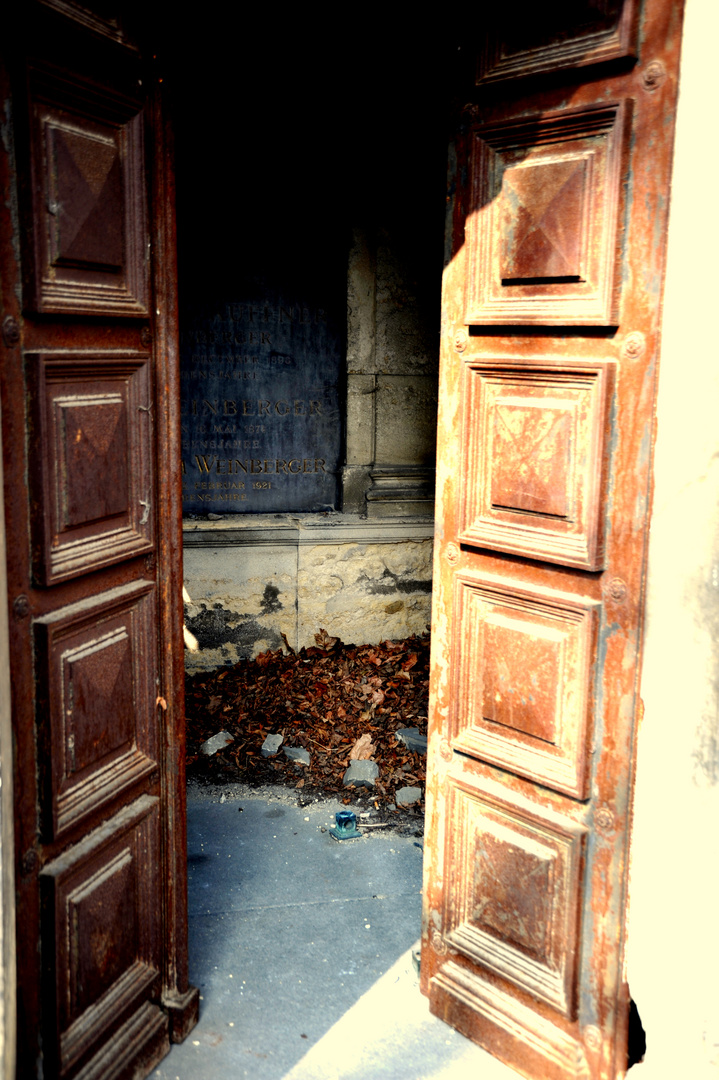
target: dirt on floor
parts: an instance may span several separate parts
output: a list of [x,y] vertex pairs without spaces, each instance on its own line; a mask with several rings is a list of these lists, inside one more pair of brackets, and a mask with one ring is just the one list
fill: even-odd
[[[211,673],[198,673],[186,679],[187,779],[196,784],[222,785],[239,782],[255,788],[277,785],[293,789],[301,806],[331,795],[359,812],[371,811],[373,820],[421,834],[424,809],[425,757],[408,749],[395,735],[399,728],[415,728],[426,736],[429,680],[429,634],[372,645],[347,645],[322,630],[315,635],[316,645],[294,652],[289,646]],[[379,773],[373,788],[344,787],[343,779],[352,757],[366,757],[378,763]],[[223,730],[233,737],[229,744],[208,757],[200,748],[205,741]],[[410,807],[397,807],[396,792],[403,787],[421,788],[421,799]],[[269,734],[283,735],[279,752],[270,758],[262,755],[262,745]],[[302,748],[310,753],[310,766],[295,763],[284,756],[285,747]]]

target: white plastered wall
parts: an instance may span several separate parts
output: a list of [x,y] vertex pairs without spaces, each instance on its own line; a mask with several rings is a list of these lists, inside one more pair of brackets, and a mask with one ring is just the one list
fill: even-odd
[[707,1080],[719,1077],[719,350],[716,321],[719,304],[719,215],[717,211],[717,37],[719,14],[715,0],[688,0],[683,40],[661,354],[647,596],[647,618],[641,693],[646,711],[639,732],[632,863],[627,978],[647,1035],[646,1059],[629,1074],[637,1080]]

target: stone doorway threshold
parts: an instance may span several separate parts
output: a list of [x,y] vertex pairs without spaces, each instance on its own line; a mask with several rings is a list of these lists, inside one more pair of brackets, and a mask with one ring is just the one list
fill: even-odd
[[360,839],[337,842],[328,834],[342,803],[324,799],[301,808],[293,791],[277,788],[255,790],[242,785],[188,789],[188,879],[191,982],[200,988],[200,1021],[184,1043],[173,1048],[151,1075],[156,1080],[353,1080],[389,1077],[399,1080],[461,1080],[463,1076],[494,1080],[509,1080],[517,1076],[429,1014],[427,1001],[420,993],[412,956],[421,929],[422,839],[387,829],[366,829]]

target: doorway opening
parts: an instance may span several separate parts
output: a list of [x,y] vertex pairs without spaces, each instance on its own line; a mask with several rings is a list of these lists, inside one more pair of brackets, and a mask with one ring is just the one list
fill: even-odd
[[[304,664],[322,634],[359,646],[426,638],[430,616],[434,445],[447,134],[448,46],[427,33],[390,40],[365,27],[334,51],[307,28],[248,26],[238,18],[230,25],[193,27],[191,46],[179,30],[170,50],[176,157],[185,580],[191,599],[185,617],[201,648],[186,659],[195,682],[230,682],[235,664],[281,653]],[[403,812],[403,829],[367,831],[356,845],[327,842],[326,832],[347,795],[337,791],[334,803],[303,797],[295,776],[290,797],[276,788],[191,787],[189,801],[190,946],[226,956],[229,930],[206,934],[215,910],[230,910],[243,887],[228,870],[215,885],[210,868],[242,856],[259,883],[258,908],[267,902],[261,882],[277,868],[277,909],[291,913],[298,941],[318,911],[325,920],[307,947],[305,983],[311,983],[315,960],[334,937],[349,959],[337,968],[335,1019],[420,936],[421,812],[415,807]],[[265,986],[282,996],[282,966],[260,942]],[[366,824],[381,824],[369,789],[356,788],[351,802]],[[301,889],[305,854],[321,840],[335,872],[308,863],[308,894]],[[283,835],[292,845],[294,908],[285,903],[289,866],[273,861]],[[252,998],[247,974],[228,970],[221,996],[241,976],[235,1007]],[[363,903],[370,905],[353,944],[347,912]],[[197,905],[224,881],[227,899],[211,903],[204,917]],[[338,866],[353,867],[363,888],[342,886]],[[215,814],[227,819],[228,836],[213,833]],[[326,876],[340,893],[321,900]],[[372,952],[372,924],[384,934]],[[416,708],[403,726],[416,726]]]

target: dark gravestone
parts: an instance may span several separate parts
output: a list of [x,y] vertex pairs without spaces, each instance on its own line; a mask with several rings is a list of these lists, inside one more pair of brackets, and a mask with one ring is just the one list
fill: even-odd
[[265,288],[262,295],[230,301],[197,303],[180,313],[183,505],[184,514],[319,511],[335,509],[341,440],[339,385],[343,340],[343,312],[337,302],[307,301]]

